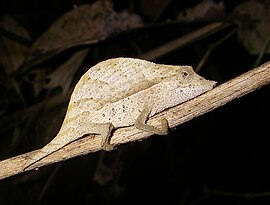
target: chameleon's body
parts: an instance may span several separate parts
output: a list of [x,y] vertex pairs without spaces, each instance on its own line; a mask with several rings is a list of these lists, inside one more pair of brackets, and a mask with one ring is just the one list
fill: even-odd
[[166,109],[179,104],[197,96],[213,88],[216,82],[207,80],[196,74],[190,66],[176,66],[155,64],[144,60],[129,58],[116,58],[104,61],[92,67],[85,73],[77,84],[72,94],[65,118],[60,130],[56,137],[31,159],[26,163],[26,168],[33,164],[37,161],[60,149],[69,143],[81,137],[86,134],[101,134],[102,140],[101,148],[105,150],[111,150],[113,146],[109,144],[109,139],[112,129],[134,125],[140,129],[149,131],[158,134],[167,134],[168,126],[166,119],[162,120],[160,129],[146,124],[148,118]]

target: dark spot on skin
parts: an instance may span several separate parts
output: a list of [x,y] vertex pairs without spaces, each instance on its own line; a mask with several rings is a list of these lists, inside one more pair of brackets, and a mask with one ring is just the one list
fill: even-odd
[[105,114],[103,112],[102,117],[105,117]]
[[112,118],[107,119],[110,121],[111,119]]

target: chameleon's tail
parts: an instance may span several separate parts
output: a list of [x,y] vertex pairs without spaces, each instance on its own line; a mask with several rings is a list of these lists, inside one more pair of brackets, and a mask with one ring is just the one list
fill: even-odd
[[62,144],[60,147],[60,144],[52,144],[50,143],[48,144],[44,147],[36,151],[37,153],[27,159],[27,161],[25,165],[24,170],[30,170],[32,165],[33,165],[37,162],[49,155],[58,150],[62,148]]
[[[62,136],[57,136],[49,143],[42,148],[36,151],[37,152],[30,157],[29,155],[29,158],[25,164],[24,169],[25,171],[30,170],[32,169],[32,165],[33,165],[37,162],[41,160],[51,154],[57,151],[71,142],[77,138],[79,138],[74,136],[73,140],[69,139],[70,140],[63,140]],[[64,139],[66,139],[65,137]]]
[[25,172],[26,170],[30,170],[32,165],[34,165],[34,164],[47,156],[60,149],[64,146],[63,145],[57,144],[51,142],[42,148],[36,151],[36,153],[32,156],[30,157],[29,155],[29,160],[28,158],[24,168]]

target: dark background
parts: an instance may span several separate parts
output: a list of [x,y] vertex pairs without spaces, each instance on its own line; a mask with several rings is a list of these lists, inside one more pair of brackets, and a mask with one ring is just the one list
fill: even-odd
[[[0,181],[0,204],[104,204],[177,204],[181,205],[226,204],[270,204],[269,132],[269,121],[270,87],[267,85],[255,91],[178,127],[167,136],[153,136],[146,140],[119,146],[117,150],[109,153],[100,152],[58,163],[33,171],[14,176]],[[109,37],[105,40],[92,46],[95,52],[89,54],[82,67],[89,67],[101,60],[112,57],[121,56],[129,56],[134,57],[209,23],[202,21],[179,24],[166,24],[167,20],[175,21],[178,13],[196,5],[202,1],[172,1],[167,4],[159,15],[153,17],[145,8],[145,1],[123,1],[117,0],[114,7],[117,11],[128,10],[139,15],[143,20],[145,25],[155,25],[155,26]],[[10,15],[26,28],[33,40],[37,38],[58,18],[76,5],[95,2],[93,1],[36,1],[2,0],[0,4],[1,19],[4,15]],[[236,33],[216,47],[204,65],[199,74],[209,79],[216,80],[220,84],[237,76],[253,68],[259,54],[251,54],[243,45]],[[187,64],[195,67],[201,59],[209,46],[225,36],[234,29],[238,29],[232,14],[236,6],[245,1],[224,1],[225,15],[220,21],[227,21],[231,23],[231,27],[154,60],[154,62],[168,64]],[[28,123],[19,120],[12,126],[5,129],[1,125],[0,144],[0,156],[1,160],[42,147],[53,135],[47,136],[46,140],[35,139],[36,132],[44,131],[33,122],[26,132],[22,128]],[[4,118],[38,102],[47,97],[61,91],[56,89],[48,93],[45,87],[37,97],[32,94],[33,90],[27,82],[22,82],[19,87],[28,103],[22,105],[16,101],[9,101],[0,117]],[[52,65],[66,58],[65,53],[42,63],[54,70]],[[59,109],[65,109],[67,102],[51,108],[51,120],[59,113]],[[0,91],[9,97],[8,90],[3,85],[7,76],[1,70],[1,77],[2,81]],[[15,129],[20,140],[12,147]],[[265,53],[260,64],[269,61],[269,54]],[[259,1],[267,8],[269,1]],[[14,79],[25,79],[20,75],[15,75]],[[61,119],[55,129],[54,134],[61,124]],[[81,70],[75,75],[80,75],[86,70]],[[160,5],[167,1],[157,1]],[[245,18],[246,24],[251,19]],[[1,30],[0,35],[6,35]],[[44,112],[41,108],[40,113]]]

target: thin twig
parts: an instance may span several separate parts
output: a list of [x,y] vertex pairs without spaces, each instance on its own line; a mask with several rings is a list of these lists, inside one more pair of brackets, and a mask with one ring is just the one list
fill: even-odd
[[253,193],[254,192],[249,193],[245,193],[229,192],[217,190],[207,190],[208,194],[209,196],[209,194],[219,196],[231,197],[242,198],[247,200],[251,200],[256,198],[269,197],[270,197],[270,193],[269,191],[256,193],[257,192]]
[[236,30],[235,29],[233,30],[224,36],[216,42],[210,45],[207,50],[204,54],[204,55],[194,70],[197,73],[199,73],[200,70],[203,66],[209,57],[212,52],[213,54],[213,52],[216,48],[217,47],[225,41],[229,39],[230,37],[236,33]]
[[269,33],[265,41],[264,45],[261,50],[254,64],[254,67],[256,67],[260,64],[263,57],[269,46],[270,42],[270,33]]
[[228,27],[229,25],[230,24],[223,23],[217,22],[219,23],[213,23],[205,26],[187,34],[171,41],[161,46],[151,50],[152,51],[145,52],[141,55],[137,57],[139,58],[152,61],[153,60],[165,55],[175,50],[183,47],[187,45],[195,42],[200,40]]
[[[254,69],[218,86],[212,90],[191,100],[163,112],[151,118],[148,122],[154,125],[158,125],[160,120],[165,117],[168,121],[171,128],[178,126],[183,123],[219,107],[233,100],[253,91],[270,82],[270,61]],[[97,136],[95,137],[91,136],[88,136],[72,143],[60,150],[39,161],[31,167],[33,169],[57,162],[69,159],[78,156],[98,151],[100,150],[101,137]],[[1,161],[0,162],[0,180],[16,174],[24,172],[25,164],[29,158],[31,158],[40,150],[36,150],[31,152]],[[147,138],[152,135],[151,133],[139,130],[132,126],[130,127],[117,129],[113,134],[111,141],[112,145],[117,145]]]
[[50,187],[51,183],[55,177],[59,169],[60,165],[59,165],[57,166],[56,166],[52,173],[50,175],[44,186],[41,191],[37,200],[37,204],[40,204],[42,201],[47,192],[48,188]]

